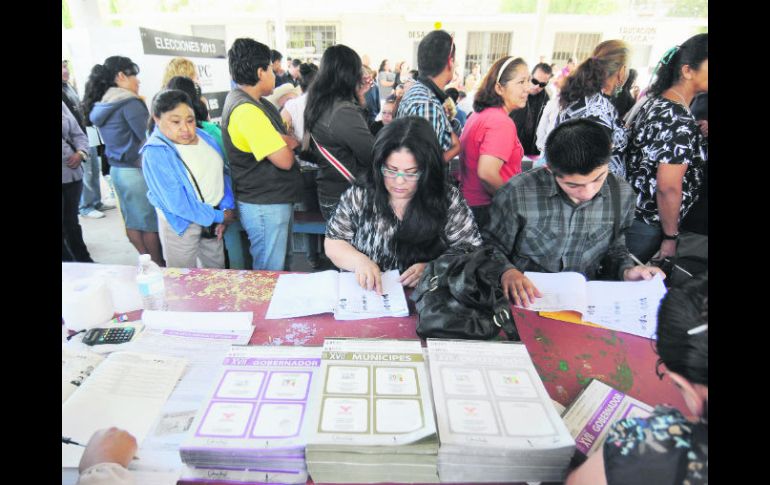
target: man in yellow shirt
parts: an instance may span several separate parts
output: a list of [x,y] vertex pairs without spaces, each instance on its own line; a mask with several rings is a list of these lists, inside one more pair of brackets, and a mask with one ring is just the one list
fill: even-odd
[[288,135],[279,113],[264,97],[271,94],[275,86],[275,75],[272,68],[270,48],[250,38],[240,38],[235,40],[228,53],[230,74],[237,86],[227,95],[222,114],[222,137],[231,168],[234,192],[242,224],[250,239],[250,252],[253,259],[253,270],[283,270],[286,253],[293,203],[300,200],[303,183],[299,168],[295,161],[293,150],[298,144],[296,140]]

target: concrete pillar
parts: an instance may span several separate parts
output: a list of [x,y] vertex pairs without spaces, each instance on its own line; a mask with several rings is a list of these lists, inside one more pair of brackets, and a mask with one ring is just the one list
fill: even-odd
[[277,2],[277,8],[275,18],[275,45],[273,48],[282,53],[285,61],[287,54],[286,50],[287,44],[286,26],[283,2]]
[[544,33],[544,26],[549,6],[550,0],[538,0],[536,13],[537,17],[535,26],[534,39],[532,46],[533,49],[528,58],[530,63],[534,66],[537,62],[541,54],[546,55],[546,62],[553,62],[550,58],[550,53],[544,52],[544,46],[542,45]]
[[95,64],[103,61],[103,59],[95,59],[92,54],[93,30],[105,26],[98,7],[98,2],[89,0],[66,0],[70,11],[73,28],[62,31],[62,54],[69,56],[72,61],[70,71],[79,95],[83,96],[87,79],[91,69]]

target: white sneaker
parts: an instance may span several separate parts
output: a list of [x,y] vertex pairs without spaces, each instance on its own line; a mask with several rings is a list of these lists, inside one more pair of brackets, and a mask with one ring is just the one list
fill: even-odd
[[82,216],[83,217],[94,219],[104,218],[105,216],[106,215],[102,212],[98,210],[95,209]]
[[99,210],[103,211],[112,209],[116,208],[116,205],[114,199],[106,199],[102,201],[101,202],[99,206]]

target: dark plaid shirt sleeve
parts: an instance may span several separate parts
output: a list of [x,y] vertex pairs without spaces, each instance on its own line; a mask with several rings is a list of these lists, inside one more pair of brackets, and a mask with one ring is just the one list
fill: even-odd
[[634,194],[629,185],[622,180],[619,180],[621,188],[621,223],[618,238],[610,245],[609,252],[609,256],[612,262],[618,269],[617,275],[607,275],[622,281],[625,270],[635,265],[634,261],[630,258],[630,253],[626,245],[626,240],[625,233],[632,225],[635,215],[635,207]]
[[[599,194],[589,202],[578,205],[569,203],[559,190],[553,177],[547,170],[541,168],[517,176],[496,192],[490,210],[490,221],[481,234],[485,243],[494,250],[493,256],[504,271],[514,268],[520,271],[552,272],[571,271],[582,273],[589,279],[622,279],[623,271],[633,265],[625,244],[625,232],[632,223],[634,215],[633,192],[628,184],[620,180],[621,219],[618,238],[613,241],[613,222],[614,216],[608,184],[604,185]],[[606,254],[608,258],[602,272],[598,272]]]
[[487,225],[483,228],[482,235],[484,243],[493,249],[493,259],[502,267],[501,274],[510,269],[519,269],[511,262],[515,247],[516,239],[520,229],[520,222],[519,215],[515,210],[511,211],[511,207],[516,207],[514,191],[510,189],[510,184],[506,184],[498,190],[493,199],[493,203],[490,207],[490,219]]

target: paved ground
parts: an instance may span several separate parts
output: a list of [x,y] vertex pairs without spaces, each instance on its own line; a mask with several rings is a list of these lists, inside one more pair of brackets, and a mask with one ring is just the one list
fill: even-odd
[[[104,211],[106,217],[99,219],[92,219],[84,217],[79,217],[85,243],[93,260],[98,263],[128,265],[136,265],[138,260],[138,253],[126,236],[124,224],[119,210],[117,208]],[[291,271],[313,271],[304,253],[297,252],[293,255],[290,267]],[[109,192],[105,182],[102,178],[102,196]],[[321,269],[333,269],[326,265]]]

